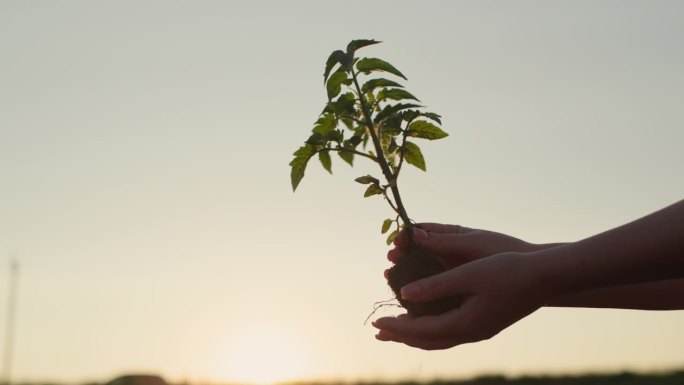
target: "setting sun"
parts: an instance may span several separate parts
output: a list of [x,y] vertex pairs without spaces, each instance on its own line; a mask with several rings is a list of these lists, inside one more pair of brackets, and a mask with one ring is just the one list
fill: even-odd
[[297,379],[306,375],[311,365],[310,356],[300,340],[290,333],[270,326],[247,326],[240,329],[233,334],[226,336],[221,349],[215,371],[215,377],[220,380],[261,385]]

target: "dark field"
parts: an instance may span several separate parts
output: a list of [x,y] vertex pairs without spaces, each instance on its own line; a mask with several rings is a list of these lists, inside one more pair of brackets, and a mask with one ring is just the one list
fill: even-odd
[[594,374],[551,376],[532,376],[510,377],[495,375],[483,376],[462,380],[443,380],[420,382],[416,381],[382,382],[336,383],[300,383],[295,385],[684,385],[684,370],[656,373],[638,373],[626,372],[610,374]]
[[[293,382],[283,383],[278,385],[684,385],[684,368],[683,370],[653,373],[646,373],[626,372],[603,374],[553,375],[508,377],[500,375],[488,375],[480,376],[469,379],[450,380],[416,381],[376,382],[372,381],[352,382],[323,381],[319,382]],[[92,382],[77,384],[43,382],[37,383],[19,383],[15,382],[10,385],[112,385],[114,384]],[[210,384],[192,383],[171,383],[167,385],[238,385],[228,383],[222,384],[214,383]],[[8,385],[1,381],[0,385]]]

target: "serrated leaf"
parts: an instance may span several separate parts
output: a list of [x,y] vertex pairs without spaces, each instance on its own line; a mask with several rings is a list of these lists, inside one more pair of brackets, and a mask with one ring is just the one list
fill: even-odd
[[319,159],[321,163],[325,170],[332,174],[332,163],[330,155],[328,151],[324,150],[319,152]]
[[367,46],[376,44],[381,43],[381,41],[377,41],[373,39],[368,40],[366,39],[361,39],[357,40],[352,40],[347,46],[347,54],[352,55],[356,52],[355,51],[359,49]]
[[338,151],[338,154],[341,159],[342,159],[351,166],[353,166],[354,154],[354,153],[346,151]]
[[343,134],[341,131],[337,130],[331,130],[325,135],[325,139],[328,141],[333,141],[338,143],[342,142],[343,138]]
[[437,123],[441,125],[442,124],[441,120],[441,116],[435,113],[427,112],[423,113],[421,115],[426,117],[427,118],[437,122]]
[[362,85],[362,92],[365,93],[379,87],[397,87],[401,88],[404,87],[400,84],[391,80],[386,79],[382,78],[374,78],[376,79],[371,79]]
[[407,91],[406,90],[397,88],[391,89],[383,88],[378,94],[378,100],[382,100],[389,99],[398,101],[403,100],[413,100],[420,101],[416,97]]
[[332,52],[328,58],[326,62],[324,73],[324,84],[327,82],[328,76],[333,67],[337,64],[341,63],[345,59],[346,53],[340,50],[335,50],[337,51]]
[[342,115],[355,116],[356,112],[355,108],[356,100],[355,96],[352,92],[348,92],[339,96],[332,104],[332,108],[336,115]]
[[313,129],[313,132],[324,136],[333,131],[336,126],[335,118],[332,113],[327,113],[323,115],[318,118]]
[[378,184],[374,183],[370,184],[364,194],[364,197],[369,197],[375,195],[379,195],[383,194],[383,190],[382,189]]
[[325,143],[323,136],[319,133],[314,133],[307,139],[308,140],[304,143],[316,146],[317,145],[321,145]]
[[355,135],[350,138],[346,141],[349,143],[350,148],[354,148],[359,145],[362,141],[361,137],[357,135]]
[[379,185],[379,180],[369,175],[367,175],[365,176],[359,177],[355,179],[355,181],[361,184],[374,184]]
[[401,119],[405,121],[409,122],[421,115],[420,111],[414,110],[404,110],[399,114]]
[[390,228],[391,226],[394,221],[391,219],[387,219],[383,222],[381,230],[381,234],[385,234]]
[[407,141],[404,144],[404,158],[406,162],[413,165],[421,170],[426,171],[426,167],[424,158],[422,153],[419,147],[415,144],[411,142]]
[[343,68],[339,68],[338,70],[333,73],[327,81],[326,86],[327,94],[329,99],[333,99],[340,93],[342,88],[342,84],[350,84],[351,82],[346,72]]
[[388,118],[393,115],[403,110],[417,107],[421,107],[420,105],[408,103],[398,103],[394,105],[387,105],[378,113],[374,119],[374,123],[378,123],[384,119]]
[[397,69],[389,63],[383,60],[376,58],[363,58],[356,63],[356,67],[359,72],[368,73],[376,71],[381,71],[390,73],[400,77],[406,80],[408,79]]
[[393,232],[389,234],[386,241],[387,245],[393,244],[392,243],[397,236],[398,236],[399,232],[398,230],[394,230]]
[[411,123],[408,128],[408,136],[431,140],[441,139],[449,135],[439,127],[429,122],[420,120]]
[[293,154],[295,157],[289,164],[291,167],[291,183],[294,192],[304,176],[306,167],[311,157],[315,154],[315,147],[310,145],[306,145],[301,147]]

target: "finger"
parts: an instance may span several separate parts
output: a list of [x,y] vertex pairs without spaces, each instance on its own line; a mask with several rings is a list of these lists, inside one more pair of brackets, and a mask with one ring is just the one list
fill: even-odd
[[400,258],[404,256],[406,254],[404,249],[396,248],[392,249],[390,249],[387,253],[387,259],[391,262],[395,263],[396,264]]
[[403,228],[395,238],[393,241],[394,245],[399,248],[409,246],[410,244],[410,239],[412,235],[411,234],[407,228]]
[[410,317],[383,317],[374,321],[371,325],[386,333],[382,335],[402,336],[404,338],[410,338],[436,340],[447,338],[451,338],[453,333],[453,315],[446,313],[439,316],[426,316],[414,318]]
[[401,288],[400,293],[403,300],[418,302],[424,302],[457,295],[464,295],[469,294],[468,285],[469,283],[467,274],[463,272],[464,267],[469,265],[463,265],[432,276],[409,283]]
[[463,263],[472,259],[472,250],[477,249],[477,245],[473,244],[474,239],[465,233],[439,233],[427,232],[419,233],[418,230],[414,236],[414,240],[416,244],[429,251],[438,255],[451,256],[452,262]]
[[402,343],[409,346],[426,350],[441,350],[453,347],[459,344],[459,341],[448,339],[429,340],[409,337],[404,336],[384,330],[380,330],[374,337],[380,341]]
[[414,225],[426,231],[431,233],[450,234],[463,234],[468,232],[472,230],[472,229],[462,226],[453,224],[449,224],[433,223],[425,222],[427,223],[419,223]]

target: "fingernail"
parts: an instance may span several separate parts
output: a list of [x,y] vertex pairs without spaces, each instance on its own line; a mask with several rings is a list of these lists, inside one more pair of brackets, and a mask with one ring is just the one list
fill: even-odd
[[428,233],[424,230],[423,229],[416,226],[413,229],[413,236],[415,240],[424,240],[428,238]]
[[417,298],[420,294],[422,290],[421,286],[419,284],[415,283],[411,283],[402,287],[400,291],[401,297],[406,300],[413,299]]

